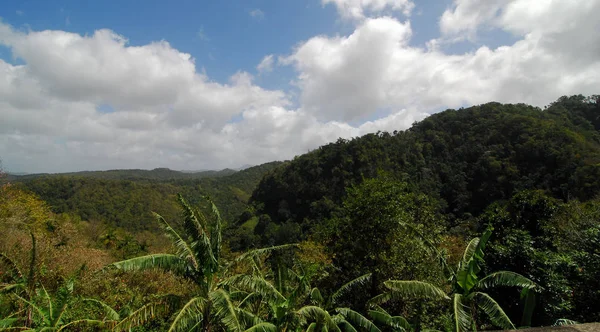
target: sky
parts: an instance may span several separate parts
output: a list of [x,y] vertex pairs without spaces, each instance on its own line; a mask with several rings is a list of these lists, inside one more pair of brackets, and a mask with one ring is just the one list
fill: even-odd
[[565,94],[600,94],[600,0],[248,0],[160,1],[6,0],[0,9],[0,157],[4,169],[10,172],[58,172],[133,168],[150,169],[161,167],[184,170],[235,168],[277,160],[286,160],[343,137],[347,139],[378,131],[404,130],[429,115],[450,108],[466,107],[493,101],[505,103],[528,103],[542,108]]

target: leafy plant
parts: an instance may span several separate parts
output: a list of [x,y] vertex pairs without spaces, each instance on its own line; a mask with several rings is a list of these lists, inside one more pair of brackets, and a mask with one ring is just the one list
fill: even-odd
[[485,313],[494,324],[505,329],[515,329],[514,325],[508,316],[500,306],[485,290],[500,286],[507,287],[521,287],[527,289],[534,289],[538,287],[534,282],[523,276],[513,272],[503,271],[492,273],[484,277],[480,277],[481,266],[484,262],[484,250],[487,242],[492,232],[492,228],[488,228],[481,237],[472,239],[467,246],[455,270],[450,270],[449,287],[452,291],[447,295],[445,291],[432,284],[420,281],[405,281],[391,280],[384,283],[388,291],[372,299],[370,303],[379,304],[394,299],[412,298],[427,299],[445,299],[451,301],[455,332],[476,330],[476,315],[478,309]]

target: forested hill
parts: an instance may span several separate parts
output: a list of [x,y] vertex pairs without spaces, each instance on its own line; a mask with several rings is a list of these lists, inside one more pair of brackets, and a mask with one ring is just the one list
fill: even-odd
[[212,170],[193,172],[176,171],[166,168],[157,168],[152,170],[132,169],[125,169],[101,171],[86,171],[66,173],[51,174],[43,173],[38,174],[14,175],[10,178],[20,180],[31,179],[40,177],[55,176],[73,176],[111,180],[158,180],[191,179],[196,179],[210,177],[218,177],[230,175],[237,172],[232,169],[225,169],[216,171]]
[[597,195],[600,189],[600,101],[599,97],[572,96],[561,98],[543,110],[529,105],[491,103],[459,110],[449,110],[433,115],[414,125],[407,131],[370,134],[350,140],[341,139],[295,159],[271,173],[262,180],[250,199],[256,207],[258,215],[267,215],[277,223],[301,223],[306,220],[322,220],[328,218],[332,210],[341,203],[349,186],[360,183],[365,178],[372,178],[382,171],[409,184],[414,189],[438,200],[442,212],[453,222],[480,214],[491,202],[507,199],[522,189],[541,189],[553,197],[565,200],[573,199],[586,200]]
[[245,210],[251,193],[264,174],[281,164],[280,162],[272,162],[238,171],[228,170],[186,174],[166,169],[157,169],[149,171],[139,170],[121,170],[98,172],[86,172],[59,174],[31,175],[12,178],[13,183],[35,193],[50,206],[54,213],[66,213],[74,215],[84,220],[103,222],[130,231],[153,229],[157,227],[152,216],[153,211],[162,214],[169,220],[177,219],[179,209],[174,198],[177,193],[182,193],[194,204],[198,203],[203,195],[209,195],[221,208],[225,220],[231,220]]

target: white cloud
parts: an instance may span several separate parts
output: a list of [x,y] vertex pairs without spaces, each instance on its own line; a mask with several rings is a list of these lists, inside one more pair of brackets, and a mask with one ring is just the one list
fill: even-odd
[[258,9],[254,9],[250,11],[249,10],[249,15],[253,18],[257,20],[261,20],[264,19],[265,15],[265,14],[262,10]]
[[[6,169],[17,171],[62,171],[86,169],[171,167],[177,169],[219,168],[287,159],[341,137],[347,138],[379,130],[402,130],[431,113],[444,108],[466,106],[490,101],[531,103],[542,107],[563,94],[594,94],[600,85],[600,32],[600,22],[594,17],[600,10],[600,0],[586,2],[527,0],[506,1],[491,14],[489,7],[460,1],[449,12],[466,19],[447,29],[443,38],[463,38],[484,29],[501,29],[517,36],[518,42],[494,49],[483,46],[475,51],[460,55],[448,55],[436,44],[444,41],[434,40],[425,48],[411,46],[413,28],[408,20],[403,22],[391,17],[367,18],[369,14],[406,9],[393,6],[391,1],[333,1],[342,13],[359,7],[355,30],[347,35],[314,37],[300,43],[286,56],[266,55],[257,67],[258,72],[266,72],[275,65],[289,65],[298,73],[294,81],[299,93],[298,104],[292,104],[292,93],[261,88],[247,71],[238,71],[225,83],[214,81],[197,65],[191,55],[175,49],[166,41],[131,46],[126,38],[108,30],[99,30],[86,36],[62,31],[18,31],[0,22],[0,43],[9,47],[22,65],[0,61],[0,153]],[[101,113],[97,108],[108,104],[115,112]]]
[[[562,95],[578,93],[595,94],[600,83],[600,34],[590,31],[600,31],[600,21],[593,18],[600,9],[600,0],[588,1],[585,6],[568,0],[547,2],[535,0],[536,6],[529,7],[534,1],[519,0],[507,4],[496,19],[497,25],[521,35],[522,39],[511,45],[493,49],[483,46],[474,52],[461,55],[447,55],[435,47],[424,49],[410,46],[411,28],[408,22],[403,23],[394,18],[384,17],[364,20],[351,35],[339,37],[318,36],[301,43],[283,62],[294,66],[298,73],[297,84],[300,88],[302,104],[305,110],[323,121],[339,119],[346,121],[362,121],[383,110],[409,109],[428,110],[476,104],[490,101],[511,102],[528,102],[542,107]],[[488,6],[468,7],[481,13],[469,13],[463,6],[462,17],[482,17],[487,15]],[[476,23],[465,26],[478,26],[481,22]],[[456,31],[468,31],[462,28]]]
[[265,56],[257,66],[256,69],[260,72],[272,72],[275,60],[275,59],[273,54],[268,54],[270,55]]
[[325,5],[332,3],[336,6],[338,12],[343,18],[356,20],[359,19],[363,19],[370,14],[380,14],[386,10],[402,12],[404,15],[409,16],[414,7],[414,3],[409,0],[322,0],[322,4]]

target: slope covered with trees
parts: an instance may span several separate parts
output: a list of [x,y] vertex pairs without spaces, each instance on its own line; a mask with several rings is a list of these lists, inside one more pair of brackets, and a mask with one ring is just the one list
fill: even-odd
[[305,224],[328,218],[346,195],[346,189],[383,171],[406,183],[414,190],[425,194],[437,200],[440,210],[453,225],[478,215],[490,204],[499,200],[506,200],[519,191],[527,189],[541,189],[550,196],[563,200],[587,200],[594,197],[600,188],[600,137],[597,131],[600,127],[600,102],[598,97],[573,96],[562,98],[543,110],[522,104],[510,105],[491,103],[459,110],[449,110],[430,116],[406,131],[390,133],[381,132],[347,140],[342,139],[294,159],[265,177],[250,198],[259,215],[267,215],[271,222],[282,224],[289,222]]
[[49,175],[31,175],[13,178],[13,183],[36,194],[50,205],[54,213],[69,213],[84,220],[102,222],[131,231],[156,230],[156,226],[153,222],[152,211],[163,214],[167,217],[175,217],[178,212],[173,199],[177,193],[182,193],[194,198],[192,203],[198,203],[201,195],[208,195],[223,208],[224,217],[231,220],[245,210],[247,201],[255,186],[265,173],[279,165],[277,161],[232,173],[228,170],[210,173],[214,176],[190,174],[163,169],[156,169],[151,171],[135,170],[125,170],[98,172],[86,172]]

